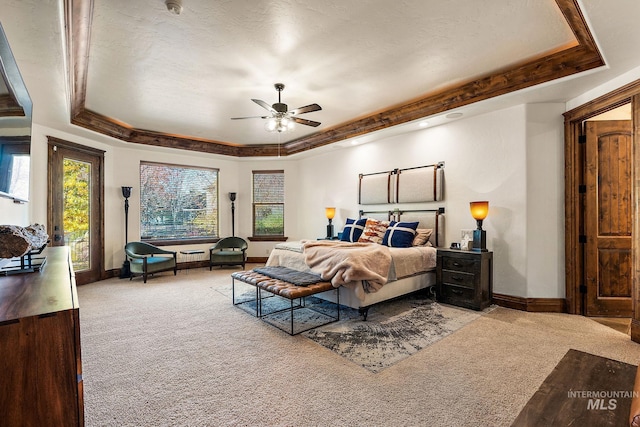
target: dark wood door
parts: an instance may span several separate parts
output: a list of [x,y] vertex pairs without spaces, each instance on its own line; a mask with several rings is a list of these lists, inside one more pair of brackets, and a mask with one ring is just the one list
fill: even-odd
[[65,246],[69,247],[77,284],[80,285],[100,280],[103,274],[104,245],[103,226],[103,151],[49,137],[48,176],[48,227],[52,246]]
[[632,313],[632,262],[631,255],[633,222],[632,205],[632,121],[622,120],[620,121],[586,121],[586,160],[585,181],[587,190],[585,200],[585,233],[587,237],[585,252],[585,276],[587,289],[586,316],[630,317]]

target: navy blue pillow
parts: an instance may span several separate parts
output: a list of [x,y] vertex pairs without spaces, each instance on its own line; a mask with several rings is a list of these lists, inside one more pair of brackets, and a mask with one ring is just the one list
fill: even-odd
[[416,230],[419,222],[398,222],[392,221],[387,229],[383,238],[382,244],[391,247],[411,247],[414,238],[416,234]]
[[341,241],[350,242],[357,242],[361,235],[364,230],[364,227],[366,223],[366,218],[361,219],[357,220],[347,218],[346,223],[341,236]]

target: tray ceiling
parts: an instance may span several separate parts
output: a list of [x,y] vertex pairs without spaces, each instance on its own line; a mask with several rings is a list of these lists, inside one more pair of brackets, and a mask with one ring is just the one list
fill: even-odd
[[[277,151],[286,156],[429,116],[596,67],[604,64],[577,4],[571,0],[512,1],[490,0],[481,2],[421,0],[350,2],[338,1],[229,1],[183,0],[184,10],[179,16],[168,12],[162,0],[68,0],[66,4],[67,40],[71,67],[72,123],[128,142],[239,156],[273,156]],[[287,85],[281,96],[290,109],[317,102],[323,109],[302,117],[323,123],[317,128],[298,125],[294,131],[280,134],[266,132],[263,119],[233,120],[229,117],[262,115],[266,112],[250,100],[255,97],[271,104],[277,101],[276,81]]]

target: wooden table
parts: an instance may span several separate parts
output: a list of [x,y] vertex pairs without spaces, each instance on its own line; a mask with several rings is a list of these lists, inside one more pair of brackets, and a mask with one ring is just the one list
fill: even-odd
[[582,427],[627,426],[636,371],[637,366],[571,349],[565,355],[522,410],[511,427],[523,427],[578,426]]

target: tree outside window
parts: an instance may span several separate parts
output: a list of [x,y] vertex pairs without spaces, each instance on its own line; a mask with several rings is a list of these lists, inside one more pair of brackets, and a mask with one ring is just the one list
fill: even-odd
[[218,169],[202,168],[147,162],[140,163],[141,231],[141,240],[148,241],[192,241],[198,239],[213,239],[218,238]]
[[284,236],[284,171],[253,171],[253,237],[270,237],[275,236],[280,237]]

